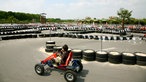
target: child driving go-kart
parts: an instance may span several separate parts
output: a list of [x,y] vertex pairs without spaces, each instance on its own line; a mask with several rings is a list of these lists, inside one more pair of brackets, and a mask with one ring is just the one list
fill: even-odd
[[[81,62],[82,61],[78,59],[74,59],[72,58],[73,54],[71,51],[68,51],[68,45],[65,44],[62,48],[62,50],[60,51],[56,51],[58,52],[54,53],[45,59],[40,62],[41,63],[36,64],[34,68],[35,68],[35,72],[39,75],[43,75],[45,73],[46,69],[45,70],[44,66],[48,65],[50,68],[63,70],[65,71],[64,76],[65,80],[68,82],[75,82],[76,78],[77,80],[77,76],[76,74],[81,72],[83,70],[83,66]],[[58,66],[54,66],[54,63],[58,64],[56,65]]]
[[48,66],[52,68],[53,68],[53,63],[56,63],[57,65],[61,64],[65,64],[67,58],[69,54],[68,47],[69,46],[65,44],[62,48],[62,50],[57,52],[57,57],[56,58],[52,58],[52,59],[47,61]]

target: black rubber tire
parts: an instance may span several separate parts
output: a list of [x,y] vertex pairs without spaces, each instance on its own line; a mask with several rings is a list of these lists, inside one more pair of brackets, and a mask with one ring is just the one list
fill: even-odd
[[112,36],[111,35],[110,40],[114,40],[114,37]]
[[122,62],[123,64],[132,65],[136,64],[136,61],[134,60],[129,60],[123,59]]
[[137,65],[146,66],[146,61],[136,61],[136,63]]
[[63,37],[63,33],[58,33],[58,37]]
[[121,61],[122,57],[121,53],[114,51],[112,51],[108,53],[108,58],[115,59],[120,59]]
[[80,39],[84,37],[81,35],[77,35],[77,37]]
[[79,61],[77,61],[77,63],[79,67],[78,72],[76,69],[75,71],[76,73],[80,73],[83,69],[83,66],[81,62]]
[[99,40],[99,37],[97,36],[96,35],[94,39],[96,40]]
[[78,49],[75,49],[71,50],[73,54],[73,58],[76,59],[82,59],[82,50]]
[[91,35],[90,34],[89,39],[93,39],[94,37],[95,36]]
[[43,75],[44,73],[44,66],[41,64],[36,64],[34,70],[35,68],[35,72],[39,75]]
[[84,57],[85,56],[90,57],[95,57],[95,51],[93,50],[87,49],[82,51],[84,52],[82,53]]
[[108,60],[111,64],[112,63],[118,64],[122,62],[122,55],[118,52],[109,52],[108,56]]
[[100,62],[104,62],[108,61],[108,58],[106,58],[96,57],[96,60]]
[[127,53],[123,52],[122,54],[122,58],[125,60],[132,60],[136,61],[136,56],[132,53]]
[[120,37],[118,36],[117,35],[116,40],[120,40]]
[[97,51],[96,53],[96,57],[103,58],[108,58],[108,53],[105,51]]
[[105,36],[105,40],[109,40],[108,36]]
[[119,64],[122,62],[122,61],[118,59],[114,59],[108,58],[108,60],[110,63]]
[[47,49],[46,47],[45,51],[48,52],[53,52],[53,49]]
[[123,40],[127,40],[127,37],[123,37]]
[[63,47],[58,46],[54,46],[53,49],[53,53],[58,52],[60,52],[62,48]]
[[64,74],[64,77],[67,82],[75,82],[77,78],[77,76],[75,72],[71,70],[67,70]]
[[135,53],[137,61],[146,61],[146,54],[141,52],[137,52]]
[[49,49],[53,50],[53,48],[55,45],[55,41],[47,41],[46,44],[46,48]]
[[46,44],[55,44],[55,41],[47,41]]
[[84,37],[85,39],[89,39],[88,36],[89,35],[85,35]]
[[94,61],[95,59],[95,57],[88,57],[83,55],[83,59],[87,61]]

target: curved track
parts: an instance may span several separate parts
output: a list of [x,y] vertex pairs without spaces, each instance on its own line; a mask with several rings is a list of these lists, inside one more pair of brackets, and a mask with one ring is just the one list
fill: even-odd
[[[65,82],[63,75],[63,72],[59,70],[54,70],[48,74],[41,76],[37,75],[34,70],[34,65],[47,56],[47,53],[44,52],[45,46],[45,42],[49,40],[49,38],[36,38],[34,39],[22,39],[16,40],[0,41],[0,82],[59,82]],[[83,60],[83,63],[84,69],[78,76],[77,82],[146,82],[146,77],[145,79],[146,73],[146,67],[142,66],[134,65],[114,64],[108,63],[110,62],[101,63],[96,61],[88,62]],[[130,52],[145,52],[146,54],[145,48],[146,50],[146,42],[142,41],[136,41],[130,40],[132,41],[103,41],[103,50],[110,51]],[[68,44],[70,48],[89,49],[100,50],[100,41],[92,40],[77,39],[67,38],[58,38],[56,37],[51,39],[56,42],[56,45],[61,46],[65,44]]]

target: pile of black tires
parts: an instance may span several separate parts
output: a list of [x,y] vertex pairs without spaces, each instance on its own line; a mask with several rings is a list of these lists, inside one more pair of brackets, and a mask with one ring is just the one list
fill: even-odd
[[146,66],[146,54],[141,52],[130,53],[128,52],[122,52],[122,53],[115,51],[108,51],[110,52],[104,51],[96,51],[89,49],[82,50],[78,49],[73,49],[71,50],[73,53],[73,58],[76,59],[83,59],[87,61],[92,61],[105,62],[109,62],[115,64],[119,64],[121,63],[129,65],[135,65],[135,64],[139,65]]
[[129,36],[130,37],[122,36],[104,36],[98,35],[100,36],[96,35],[88,35],[80,34],[68,33],[64,33],[63,32],[62,37],[71,38],[85,39],[90,39],[99,40],[103,39],[101,40],[132,40],[133,37]]

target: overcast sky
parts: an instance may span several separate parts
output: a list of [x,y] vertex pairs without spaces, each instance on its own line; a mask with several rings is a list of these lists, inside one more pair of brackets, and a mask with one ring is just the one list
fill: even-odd
[[146,18],[146,0],[0,0],[0,10],[7,11],[23,12],[28,13],[34,13],[36,14],[45,13],[47,14],[47,18],[54,18],[71,19],[82,19],[88,16],[93,18],[97,18],[99,19],[103,18],[107,18],[110,16],[117,16],[117,12],[120,8],[124,8],[132,11],[132,17],[137,18]]

